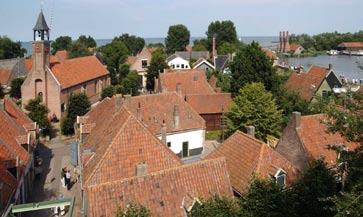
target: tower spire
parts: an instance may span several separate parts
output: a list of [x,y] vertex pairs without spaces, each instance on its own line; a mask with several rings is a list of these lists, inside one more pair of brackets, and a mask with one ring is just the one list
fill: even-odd
[[41,10],[38,16],[38,18],[36,23],[33,29],[34,33],[34,42],[36,39],[36,34],[38,34],[38,36],[42,42],[45,38],[45,36],[47,36],[47,40],[49,40],[49,32],[50,28],[48,26],[43,13],[43,10]]

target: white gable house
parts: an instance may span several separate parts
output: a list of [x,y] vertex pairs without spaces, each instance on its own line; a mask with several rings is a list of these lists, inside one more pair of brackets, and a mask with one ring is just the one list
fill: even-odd
[[174,54],[175,55],[170,56],[166,61],[168,65],[171,69],[180,70],[191,69],[189,62],[189,61],[186,60],[179,56]]

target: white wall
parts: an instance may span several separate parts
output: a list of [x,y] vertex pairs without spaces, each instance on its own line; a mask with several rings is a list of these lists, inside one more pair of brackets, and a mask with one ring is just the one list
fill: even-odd
[[[189,150],[203,147],[203,146],[205,139],[205,130],[193,130],[195,131],[190,131],[177,133],[171,134],[167,134],[167,142],[171,142],[171,146],[170,149],[176,154],[180,153],[182,150],[182,143],[184,142],[188,142],[189,144]],[[161,134],[157,137],[161,140]]]
[[[167,63],[168,65],[171,69],[179,69],[181,70],[186,69],[190,69],[189,61],[186,60],[180,57],[177,57]],[[184,65],[184,68],[182,68],[182,65]]]

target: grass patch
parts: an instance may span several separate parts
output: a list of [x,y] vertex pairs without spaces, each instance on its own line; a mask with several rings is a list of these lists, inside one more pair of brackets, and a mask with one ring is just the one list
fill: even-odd
[[214,131],[207,131],[206,134],[206,140],[220,140],[222,133],[222,131],[221,130],[218,130]]

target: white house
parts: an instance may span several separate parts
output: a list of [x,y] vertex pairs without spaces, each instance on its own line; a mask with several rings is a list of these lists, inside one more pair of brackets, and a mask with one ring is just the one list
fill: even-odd
[[203,58],[202,58],[198,60],[192,65],[193,69],[201,69],[207,72],[210,72],[215,70],[215,66],[211,63],[205,59]]
[[179,95],[175,92],[166,92],[168,93],[163,93],[148,95],[144,95],[133,97],[129,97],[125,98],[124,103],[125,107],[139,119],[147,128],[176,154],[180,157],[184,158],[202,154],[205,138],[205,133],[206,127],[204,119]]
[[172,69],[180,70],[191,69],[191,68],[189,63],[190,62],[175,54],[172,55],[166,59],[166,61],[169,67]]

